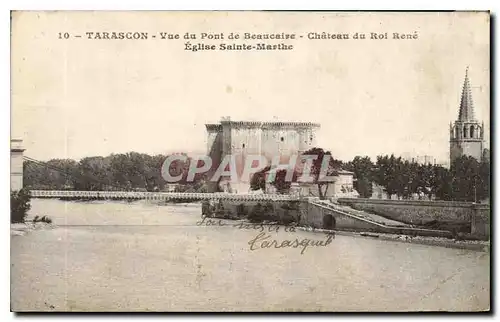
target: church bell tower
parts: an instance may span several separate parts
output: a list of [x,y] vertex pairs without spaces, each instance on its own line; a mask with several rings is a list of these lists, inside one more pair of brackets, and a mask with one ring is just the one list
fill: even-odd
[[484,136],[484,124],[480,124],[475,118],[471,87],[467,67],[462,91],[458,118],[453,125],[450,122],[450,165],[458,158],[464,155],[471,156],[479,160],[480,162],[483,154]]

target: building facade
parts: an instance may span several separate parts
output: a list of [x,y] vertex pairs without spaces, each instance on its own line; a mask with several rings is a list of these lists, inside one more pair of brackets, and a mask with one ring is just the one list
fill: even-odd
[[[327,189],[326,187],[322,187],[323,192],[326,192],[325,197],[330,199],[343,198],[355,198],[359,197],[359,193],[354,189],[354,173],[349,171],[339,170],[333,182],[329,183]],[[317,184],[303,183],[299,185],[301,189],[300,194],[304,196],[320,197]]]
[[450,124],[450,165],[458,158],[465,155],[475,157],[478,161],[482,160],[484,152],[484,123],[479,123],[474,114],[474,108],[470,82],[467,67],[462,91],[458,119],[452,124]]

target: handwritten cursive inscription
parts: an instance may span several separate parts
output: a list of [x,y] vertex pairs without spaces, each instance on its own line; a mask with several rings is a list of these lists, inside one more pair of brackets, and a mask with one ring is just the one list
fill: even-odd
[[252,251],[260,249],[271,248],[295,248],[302,247],[301,254],[305,254],[304,253],[307,247],[324,247],[330,244],[334,238],[333,234],[326,235],[326,240],[313,240],[305,238],[305,239],[284,240],[279,242],[273,238],[272,240],[270,235],[265,233],[266,232],[261,232],[253,239],[248,242]]
[[281,228],[284,232],[295,233],[296,231],[296,226],[294,225],[285,226],[273,223],[253,223],[239,222],[235,224],[229,224],[220,219],[217,220],[209,218],[206,216],[202,216],[202,219],[195,224],[198,226],[231,226],[243,230],[257,230],[259,234],[248,242],[251,251],[269,248],[277,249],[284,248],[301,248],[301,255],[305,252],[308,247],[325,247],[329,245],[335,237],[333,233],[326,233],[326,240],[314,240],[306,238],[302,239],[296,238],[292,240],[287,239],[280,241],[272,238],[271,233],[278,233]]
[[202,220],[197,222],[196,223],[197,226],[202,226],[200,225],[209,226],[226,226],[226,225],[221,219],[217,220],[212,219],[207,217],[208,216],[202,216]]

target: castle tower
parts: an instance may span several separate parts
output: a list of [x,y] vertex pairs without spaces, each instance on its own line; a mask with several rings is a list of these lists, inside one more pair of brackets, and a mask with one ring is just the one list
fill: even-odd
[[450,163],[464,155],[471,156],[480,161],[483,155],[484,135],[484,124],[480,124],[475,118],[471,87],[467,67],[462,91],[458,118],[453,125],[450,122]]
[[286,164],[291,157],[300,155],[305,151],[316,146],[316,130],[320,128],[320,124],[308,122],[288,122],[234,121],[227,117],[222,119],[220,123],[216,124],[206,124],[207,134],[207,151],[212,159],[212,170],[210,176],[211,178],[216,169],[225,158],[230,155],[234,157],[237,175],[239,180],[238,184],[225,185],[231,190],[243,193],[247,193],[250,187],[248,178],[241,177],[245,167],[248,156],[254,156],[258,155],[262,156],[267,160],[269,165],[275,157],[280,157],[280,164]]

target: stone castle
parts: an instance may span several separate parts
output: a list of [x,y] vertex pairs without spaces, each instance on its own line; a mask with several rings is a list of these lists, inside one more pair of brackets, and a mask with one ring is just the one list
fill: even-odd
[[237,168],[242,169],[246,155],[261,155],[270,161],[279,155],[281,164],[287,162],[290,156],[299,155],[308,150],[317,146],[316,137],[316,132],[320,127],[318,123],[304,122],[269,122],[247,121],[233,121],[228,118],[223,118],[219,124],[206,124],[207,136],[207,150],[208,154],[212,159],[212,165],[217,167],[227,155],[235,155]]
[[452,125],[450,122],[450,165],[458,158],[464,155],[474,157],[480,162],[487,151],[484,148],[484,123],[479,123],[474,114],[474,109],[470,82],[467,67],[461,96],[458,119]]

